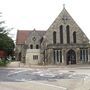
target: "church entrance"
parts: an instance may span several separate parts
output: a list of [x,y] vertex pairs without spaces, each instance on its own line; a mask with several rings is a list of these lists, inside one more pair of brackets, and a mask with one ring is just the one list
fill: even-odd
[[75,51],[71,49],[71,50],[68,51],[66,57],[67,55],[67,65],[72,64],[76,64],[76,55]]

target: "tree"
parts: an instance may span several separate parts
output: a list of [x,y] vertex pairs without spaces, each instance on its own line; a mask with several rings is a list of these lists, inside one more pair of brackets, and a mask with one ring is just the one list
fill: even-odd
[[6,27],[2,25],[6,22],[4,21],[0,21],[0,50],[5,50],[3,51],[7,52],[8,55],[11,55],[14,49],[15,45],[14,46],[14,41],[12,40],[13,39],[8,36],[9,32],[11,29],[6,29]]
[[0,49],[5,51],[9,53],[11,53],[14,49],[15,45],[14,47],[14,42],[13,41],[8,35],[4,34],[1,33],[0,36]]

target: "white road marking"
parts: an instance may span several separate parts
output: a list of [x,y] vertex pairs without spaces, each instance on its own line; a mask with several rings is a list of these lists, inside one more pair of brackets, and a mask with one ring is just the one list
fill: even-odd
[[34,83],[32,84],[37,84],[47,86],[57,88],[65,90],[69,90],[67,88],[60,86],[59,86],[48,84],[35,81],[30,81],[23,79],[20,80],[16,79],[16,81],[20,81]]
[[72,74],[68,76],[71,77],[72,77],[77,74],[75,73]]
[[30,70],[21,70],[19,71],[13,72],[8,74],[8,76],[12,75],[23,72],[28,71]]
[[84,81],[89,78],[89,76],[85,76]]
[[69,90],[67,88],[59,86],[49,84],[37,82],[38,81],[28,81],[35,84],[39,84],[51,87],[57,88],[65,90]]

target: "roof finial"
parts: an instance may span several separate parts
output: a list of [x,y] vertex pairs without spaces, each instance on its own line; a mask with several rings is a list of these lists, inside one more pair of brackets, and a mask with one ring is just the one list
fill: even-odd
[[63,4],[63,9],[65,9],[65,4]]
[[37,29],[34,28],[33,30],[35,31]]

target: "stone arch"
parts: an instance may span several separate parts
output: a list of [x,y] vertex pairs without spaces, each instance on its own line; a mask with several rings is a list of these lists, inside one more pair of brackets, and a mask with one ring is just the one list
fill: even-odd
[[60,25],[60,43],[63,44],[63,25]]
[[73,34],[73,43],[76,43],[76,31],[74,31]]
[[53,44],[56,44],[56,31],[54,31],[53,34]]
[[76,64],[76,52],[73,50],[72,49],[68,50],[68,52],[66,54],[66,59],[67,65],[72,64]]
[[66,33],[67,39],[67,43],[70,43],[70,26],[68,24],[66,27]]
[[37,43],[36,48],[37,49],[39,49],[39,45]]
[[30,48],[31,49],[33,49],[33,45],[31,43]]
[[18,58],[19,60],[17,61],[21,61],[21,52],[19,52]]

